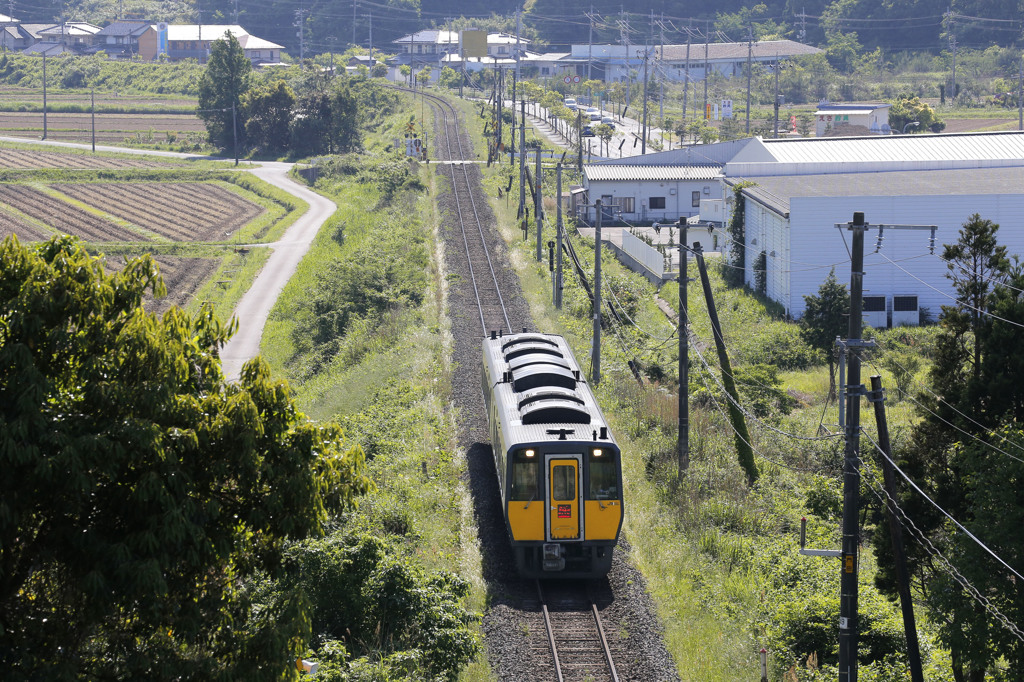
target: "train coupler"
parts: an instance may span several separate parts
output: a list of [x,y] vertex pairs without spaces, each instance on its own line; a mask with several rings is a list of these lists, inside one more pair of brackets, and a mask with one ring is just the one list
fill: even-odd
[[566,562],[562,545],[555,543],[547,543],[543,545],[543,560],[542,567],[544,571],[560,571],[564,570]]

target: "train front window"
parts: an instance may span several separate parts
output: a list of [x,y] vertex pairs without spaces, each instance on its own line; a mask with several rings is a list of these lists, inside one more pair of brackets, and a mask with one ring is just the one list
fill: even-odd
[[602,450],[595,449],[589,456],[589,499],[597,500],[618,498],[618,473],[614,454],[606,449]]
[[527,501],[536,500],[538,496],[539,462],[536,453],[531,457],[526,456],[529,451],[517,451],[513,459],[511,489],[509,495],[510,501]]
[[557,465],[553,467],[552,476],[552,499],[559,501],[567,501],[576,499],[576,466]]

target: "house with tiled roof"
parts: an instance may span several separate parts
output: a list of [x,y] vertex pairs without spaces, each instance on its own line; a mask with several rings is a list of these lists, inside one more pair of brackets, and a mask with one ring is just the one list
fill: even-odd
[[282,46],[264,39],[251,35],[239,25],[185,24],[151,25],[138,37],[139,55],[144,60],[153,61],[163,54],[171,61],[178,61],[186,59],[195,59],[202,63],[207,62],[213,41],[222,39],[229,33],[238,40],[246,55],[254,65],[280,63]]
[[116,59],[128,59],[139,53],[139,38],[150,26],[149,22],[138,20],[123,20],[113,22],[104,27],[94,35],[92,46],[85,51],[89,53],[104,52],[110,57]]

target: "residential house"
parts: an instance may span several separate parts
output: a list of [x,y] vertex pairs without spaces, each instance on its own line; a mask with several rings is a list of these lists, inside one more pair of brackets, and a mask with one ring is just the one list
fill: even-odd
[[149,29],[149,22],[128,20],[114,22],[104,27],[94,35],[92,46],[85,51],[88,53],[105,52],[111,59],[129,59],[139,53],[139,37]]
[[[206,25],[162,24],[158,26],[150,25],[138,38],[139,54],[142,59],[149,61],[155,60],[162,52],[171,62],[187,59],[195,59],[202,63],[207,62],[213,41],[222,39],[229,33],[238,40],[246,55],[255,65],[279,63],[283,47],[277,44],[251,35],[239,25]],[[166,46],[166,51],[162,50],[161,40]]]

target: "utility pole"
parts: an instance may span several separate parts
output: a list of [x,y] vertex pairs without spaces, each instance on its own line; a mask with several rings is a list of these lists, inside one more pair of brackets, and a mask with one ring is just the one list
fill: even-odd
[[644,53],[643,105],[642,112],[643,119],[641,128],[642,132],[641,147],[642,155],[646,153],[646,146],[648,130],[647,128],[648,108],[648,99],[647,95],[648,79],[648,67],[649,55],[647,46],[645,46]]
[[779,136],[779,116],[780,106],[779,83],[779,71],[781,67],[779,60],[778,53],[776,53],[776,58],[774,72],[774,136],[777,140]]
[[595,260],[593,314],[592,376],[592,383],[596,386],[600,383],[600,366],[601,313],[602,309],[601,288],[601,252],[602,230],[602,208],[601,199],[595,201],[596,216],[595,227]]
[[689,463],[689,428],[688,375],[689,368],[688,355],[688,252],[687,248],[688,236],[686,218],[680,217],[677,224],[679,231],[679,256],[680,260],[678,275],[679,301],[679,315],[677,328],[679,352],[678,368],[679,382],[678,392],[679,396],[678,419],[678,470],[680,479],[686,473]]
[[681,127],[685,130],[685,126],[687,111],[687,99],[690,80],[690,60],[691,38],[690,30],[688,25],[687,30],[686,59],[684,83],[683,94]]
[[[233,0],[233,21],[235,25],[238,25],[239,19],[238,0]],[[119,0],[119,6],[123,1],[124,0]]]
[[[520,187],[519,210],[519,216],[523,221],[524,235],[526,231],[525,195],[526,171],[526,165],[527,161],[526,157],[525,140],[525,126],[521,126],[520,131]],[[521,101],[521,108],[525,119],[525,100]],[[513,119],[515,118],[513,108]]]
[[709,25],[709,21],[706,21],[705,38],[704,63],[703,104],[702,118],[707,118],[708,104],[708,89],[709,67],[709,33],[710,29]]
[[555,309],[561,309],[562,305],[562,252],[563,246],[562,242],[563,236],[562,195],[562,164],[560,160],[556,167],[556,268],[555,273],[553,298]]
[[539,263],[542,259],[542,205],[541,156],[542,150],[539,144],[536,150],[535,183],[535,203],[536,233],[536,256]]
[[48,132],[47,127],[47,85],[46,62],[46,55],[44,51],[43,56],[43,132],[42,139],[46,141]]
[[352,29],[352,45],[355,46],[356,44],[356,30],[357,16],[358,0],[353,0],[353,6]]
[[589,82],[592,78],[592,57],[593,35],[594,22],[593,19],[594,12],[592,3],[588,14],[589,24],[588,53],[587,74],[587,79]]
[[752,47],[753,41],[752,26],[748,24],[748,46],[747,69],[746,109],[746,132],[749,136],[750,130],[750,117],[751,95],[752,59]]
[[235,161],[234,165],[238,166],[239,161],[237,137],[237,128],[236,105],[234,101],[232,101],[232,115],[233,137],[233,144]]
[[[298,28],[297,37],[299,38],[300,56],[300,68],[303,68],[304,58],[304,30],[303,17],[304,11],[302,8],[295,10],[296,17],[296,21],[294,25]],[[200,40],[201,38],[201,25],[200,27]]]
[[860,423],[860,396],[862,392],[860,348],[861,344],[864,246],[865,225],[863,212],[854,212],[853,221],[844,226],[852,233],[850,294],[850,312],[847,345],[852,349],[848,359],[847,380],[845,442],[841,562],[838,672],[839,682],[857,682],[858,627],[858,597],[859,493],[860,477],[858,468]]
[[91,128],[92,130],[91,141],[92,152],[95,153],[96,149],[96,138],[95,113],[94,90],[94,86],[92,89],[91,87],[90,98]]
[[874,374],[870,379],[872,388],[867,400],[873,402],[879,439],[879,447],[885,455],[881,459],[886,497],[886,507],[898,584],[899,593],[907,643],[907,652],[912,682],[920,682],[924,680],[908,573],[904,548],[902,529],[896,515],[896,503],[895,474],[891,460],[892,455],[884,401],[885,399],[880,376]]
[[1024,56],[1022,56],[1019,74],[1018,95],[1018,110],[1019,115],[1018,130],[1024,130]]
[[577,123],[576,127],[578,147],[578,171],[582,173],[583,159],[582,134],[581,122],[582,120],[582,112],[577,109]]

